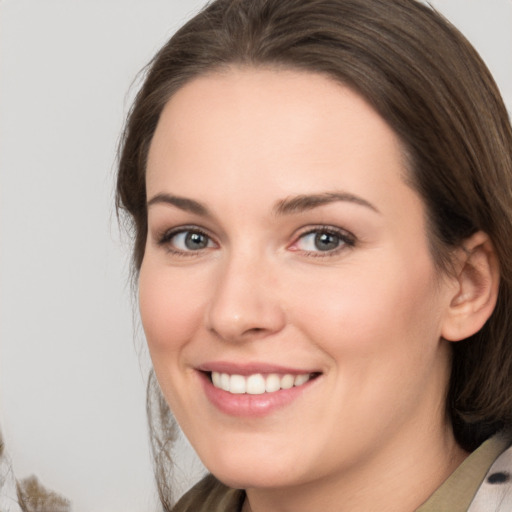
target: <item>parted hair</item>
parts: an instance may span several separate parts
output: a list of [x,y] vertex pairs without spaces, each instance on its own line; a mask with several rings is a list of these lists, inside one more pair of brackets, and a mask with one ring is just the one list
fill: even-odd
[[479,55],[461,33],[432,8],[415,0],[217,0],[212,2],[176,32],[148,65],[144,82],[129,114],[120,147],[117,186],[117,206],[126,219],[133,235],[133,264],[136,277],[143,259],[147,232],[145,173],[148,150],[161,113],[167,101],[181,87],[196,77],[234,66],[285,68],[323,74],[356,91],[378,112],[400,138],[408,166],[406,180],[421,196],[426,206],[431,253],[440,272],[449,272],[452,251],[477,230],[485,231],[493,242],[500,265],[501,279],[497,304],[491,317],[480,331],[466,340],[453,344],[453,362],[447,405],[456,438],[465,449],[472,450],[483,440],[512,421],[512,316],[510,312],[512,284],[512,132],[509,117],[495,82]]

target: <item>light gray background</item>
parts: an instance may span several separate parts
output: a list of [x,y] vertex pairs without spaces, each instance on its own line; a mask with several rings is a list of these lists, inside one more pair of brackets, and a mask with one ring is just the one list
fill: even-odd
[[[0,0],[0,423],[19,478],[35,472],[45,484],[72,498],[75,512],[156,511],[147,437],[145,413],[145,377],[149,364],[142,335],[134,328],[132,298],[128,278],[128,247],[118,232],[113,205],[113,174],[116,146],[124,117],[137,86],[130,85],[141,68],[165,40],[205,0]],[[490,66],[510,107],[512,103],[512,0],[439,0],[432,2],[468,36]]]

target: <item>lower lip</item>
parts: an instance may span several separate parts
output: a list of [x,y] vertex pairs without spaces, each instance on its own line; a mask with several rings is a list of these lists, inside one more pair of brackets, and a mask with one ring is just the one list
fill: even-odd
[[255,395],[249,394],[234,394],[215,387],[208,376],[204,373],[200,372],[202,382],[205,393],[210,402],[218,409],[225,414],[232,416],[243,417],[262,417],[268,415],[277,410],[285,407],[291,404],[319,378],[311,379],[304,384],[300,386],[293,387],[289,389]]

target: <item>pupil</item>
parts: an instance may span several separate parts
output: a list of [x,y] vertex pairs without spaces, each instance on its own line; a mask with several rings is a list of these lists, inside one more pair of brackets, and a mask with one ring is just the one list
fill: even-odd
[[337,248],[339,244],[339,238],[335,235],[327,233],[320,233],[315,236],[315,245],[318,250],[323,251],[331,250]]
[[195,250],[201,249],[207,247],[207,237],[200,233],[188,233],[185,239],[185,244],[188,249]]

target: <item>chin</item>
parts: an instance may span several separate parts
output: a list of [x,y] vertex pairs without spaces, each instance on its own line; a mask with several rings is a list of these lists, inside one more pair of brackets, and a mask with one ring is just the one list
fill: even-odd
[[210,465],[209,461],[204,461],[207,468],[216,478],[229,487],[238,489],[257,488],[267,488],[286,487],[292,485],[300,480],[300,476],[291,472],[292,469],[298,470],[297,463],[278,459],[274,456],[267,456],[263,461],[261,455],[253,457],[245,451],[245,456],[232,459],[224,457],[215,459]]
[[265,471],[266,468],[248,468],[242,472],[225,470],[217,471],[212,471],[213,475],[226,486],[237,489],[249,489],[260,488],[258,489],[282,488],[287,487],[292,484],[288,479],[284,480],[282,472]]

